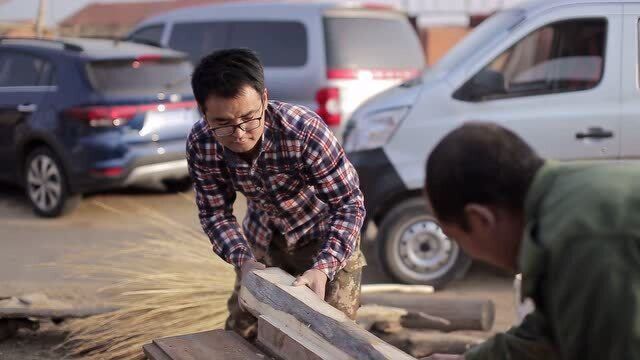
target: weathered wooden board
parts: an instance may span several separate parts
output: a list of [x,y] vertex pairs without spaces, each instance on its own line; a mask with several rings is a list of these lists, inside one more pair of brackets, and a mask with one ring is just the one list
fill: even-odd
[[284,324],[279,322],[264,315],[258,318],[258,333],[257,342],[270,354],[282,359],[293,360],[349,360],[354,358],[347,355],[327,342],[311,332],[307,327],[299,323],[291,324]]
[[[151,360],[194,360],[260,360],[268,359],[264,354],[255,347],[235,333],[231,331],[217,330],[153,340],[152,346],[146,347],[145,352]],[[163,353],[167,358],[161,357]]]
[[258,317],[264,315],[279,322],[293,326],[298,323],[306,327],[336,348],[355,359],[371,359],[376,360],[389,359],[398,360],[414,358],[378,338],[369,332],[361,328],[344,314],[321,299],[307,287],[295,287],[291,285],[295,278],[280,269],[274,268],[269,268],[264,270],[256,270],[246,276],[243,280],[240,296],[243,307]]

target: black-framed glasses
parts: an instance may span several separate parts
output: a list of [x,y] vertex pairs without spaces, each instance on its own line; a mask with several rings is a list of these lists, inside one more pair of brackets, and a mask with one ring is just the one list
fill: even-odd
[[256,129],[260,126],[264,113],[264,106],[261,110],[261,116],[247,120],[234,125],[225,125],[213,128],[212,130],[216,136],[220,137],[224,137],[233,135],[238,128],[246,132],[251,131]]

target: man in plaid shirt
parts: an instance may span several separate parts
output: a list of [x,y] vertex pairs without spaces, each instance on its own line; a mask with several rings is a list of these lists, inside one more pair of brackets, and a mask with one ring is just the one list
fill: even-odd
[[[359,236],[365,213],[363,199],[357,174],[334,136],[317,114],[304,107],[268,100],[262,65],[254,52],[242,48],[217,51],[203,59],[193,72],[192,87],[203,118],[193,126],[187,142],[187,158],[194,185],[201,224],[212,243],[214,252],[235,267],[237,273],[235,290],[228,303],[230,314],[225,326],[252,340],[256,335],[256,319],[238,306],[238,293],[243,275],[254,269],[277,266],[297,277],[293,285],[307,286],[329,303],[354,318],[359,305],[361,271],[366,262],[359,249]],[[247,199],[248,210],[241,229],[232,211],[237,192],[241,192]]]

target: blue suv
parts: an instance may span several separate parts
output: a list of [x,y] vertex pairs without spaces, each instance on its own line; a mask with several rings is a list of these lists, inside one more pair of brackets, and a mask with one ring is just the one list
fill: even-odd
[[35,211],[39,216],[54,217],[72,209],[84,193],[133,185],[162,186],[171,190],[183,190],[189,186],[185,150],[185,141],[190,128],[199,116],[189,84],[192,66],[182,53],[147,45],[120,41],[91,39],[68,39],[54,40],[15,38],[0,38],[0,180],[23,185]]

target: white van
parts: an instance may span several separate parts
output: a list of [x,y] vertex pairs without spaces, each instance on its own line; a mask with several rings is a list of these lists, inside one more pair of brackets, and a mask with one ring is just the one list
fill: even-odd
[[485,21],[432,68],[417,79],[379,95],[362,105],[352,116],[345,133],[345,149],[359,172],[369,218],[378,225],[378,241],[381,259],[390,274],[400,281],[441,286],[465,272],[471,261],[444,235],[433,217],[427,212],[421,199],[426,158],[438,141],[447,133],[464,122],[476,120],[496,122],[518,133],[543,156],[560,160],[631,160],[640,158],[640,134],[639,41],[640,1],[574,0],[544,0],[531,2],[500,12]]
[[303,105],[317,111],[340,138],[346,121],[355,108],[371,96],[419,75],[425,66],[424,55],[418,36],[404,13],[381,7],[357,7],[325,3],[301,3],[264,1],[255,3],[243,2],[197,6],[180,9],[149,18],[136,26],[128,36],[127,40],[156,44],[185,52],[194,63],[214,50],[237,47],[246,47],[257,51],[265,67],[265,80],[272,99]]

